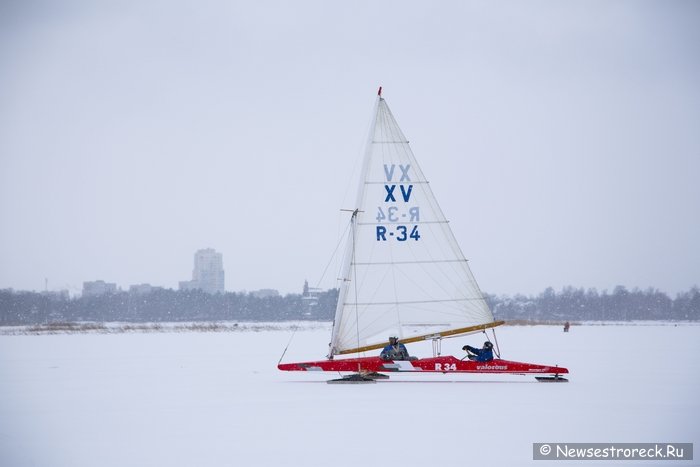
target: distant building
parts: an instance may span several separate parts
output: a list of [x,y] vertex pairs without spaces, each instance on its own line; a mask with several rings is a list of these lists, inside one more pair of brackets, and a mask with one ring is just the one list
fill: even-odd
[[220,293],[225,293],[225,276],[223,268],[223,261],[221,253],[217,253],[214,249],[209,248],[196,251],[194,259],[194,267],[191,281],[180,281],[179,286],[180,290],[192,290],[199,289],[211,294]]
[[96,281],[88,281],[83,283],[83,289],[82,293],[83,297],[94,296],[98,296],[117,292],[117,287],[115,283],[107,283],[102,280],[98,280]]
[[131,285],[129,288],[129,293],[133,295],[144,295],[149,294],[155,290],[162,289],[162,287],[155,287],[145,283],[141,284]]
[[276,297],[280,295],[278,291],[274,289],[261,289],[259,290],[250,292],[251,295],[256,298],[263,298]]
[[309,287],[308,283],[309,282],[305,280],[303,288],[302,297],[303,302],[308,306],[314,306],[318,305],[319,297],[324,290],[320,288]]

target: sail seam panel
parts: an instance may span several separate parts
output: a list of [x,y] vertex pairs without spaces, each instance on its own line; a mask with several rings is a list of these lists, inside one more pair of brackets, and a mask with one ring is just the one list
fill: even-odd
[[427,300],[405,301],[381,302],[345,302],[343,306],[365,306],[369,307],[374,306],[398,305],[405,304],[414,304],[437,303],[450,303],[454,302],[475,301],[481,301],[485,299],[481,298],[460,298],[458,299]]
[[[371,222],[363,222],[356,224],[361,226],[370,225],[389,225],[408,224],[404,221],[396,221],[394,222],[388,221],[383,223]],[[411,225],[416,224],[420,225],[421,224],[448,224],[449,222],[445,220],[439,221],[415,221],[409,222]]]
[[357,262],[352,264],[359,266],[365,266],[388,265],[411,264],[419,264],[452,263],[466,263],[469,261],[465,259],[461,260],[457,259],[455,260],[425,260],[405,261],[383,262],[371,262],[373,263],[365,262]]

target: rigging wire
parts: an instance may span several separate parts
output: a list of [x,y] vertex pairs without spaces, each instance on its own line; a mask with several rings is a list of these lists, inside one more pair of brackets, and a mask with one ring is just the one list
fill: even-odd
[[492,332],[494,340],[496,347],[496,353],[499,359],[501,358],[500,354],[500,350],[497,339],[495,331],[495,328],[492,328]]
[[[500,351],[496,337],[495,330],[496,329],[492,328],[493,339],[495,344],[495,351],[496,355],[500,360]],[[483,332],[486,337],[487,341],[491,341],[486,330],[484,328]]]
[[283,352],[278,362],[278,366],[282,361],[282,360],[284,357],[299,327],[298,326],[294,326],[294,329],[292,335],[289,340],[287,346],[285,347]]
[[351,223],[348,223],[343,234],[341,235],[337,244],[334,250],[331,255],[329,260],[323,271],[319,280],[316,285],[317,288],[320,288],[321,284],[326,276],[327,271],[333,262],[340,247],[345,241],[347,231],[349,230]]

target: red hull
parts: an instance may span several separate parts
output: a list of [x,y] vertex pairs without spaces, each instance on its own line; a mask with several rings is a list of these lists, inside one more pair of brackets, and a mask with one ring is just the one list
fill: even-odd
[[370,373],[395,372],[465,373],[523,374],[565,374],[569,373],[568,369],[562,367],[516,362],[498,359],[487,362],[463,361],[451,356],[443,356],[409,361],[388,361],[375,357],[356,358],[296,363],[279,364],[278,369],[285,371],[317,371]]

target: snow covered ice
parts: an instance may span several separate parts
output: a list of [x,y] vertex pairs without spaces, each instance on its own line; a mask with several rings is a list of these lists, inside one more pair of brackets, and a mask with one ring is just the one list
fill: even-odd
[[[575,325],[568,334],[553,326],[519,326],[498,328],[497,335],[504,359],[567,366],[571,372],[569,384],[538,384],[532,376],[490,375],[392,374],[390,380],[370,385],[327,385],[335,373],[279,372],[275,366],[293,331],[273,328],[255,331],[29,335],[0,335],[0,465],[4,467],[45,466],[311,466],[402,465],[406,466],[537,465],[547,461],[532,461],[532,442],[691,442],[700,447],[700,361],[700,325]],[[331,325],[317,324],[296,332],[284,362],[322,359],[327,349]],[[483,334],[444,340],[443,353],[462,357],[462,344],[481,345]],[[430,343],[409,344],[412,355],[431,356]],[[676,465],[697,465],[697,461],[680,462]],[[599,465],[633,464],[609,461]],[[580,460],[560,463],[584,465]]]

